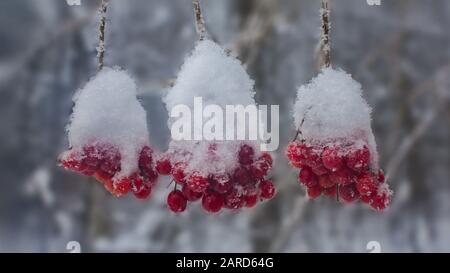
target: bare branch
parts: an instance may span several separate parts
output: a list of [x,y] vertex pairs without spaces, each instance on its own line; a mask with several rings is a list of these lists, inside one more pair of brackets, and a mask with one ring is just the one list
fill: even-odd
[[200,4],[199,0],[193,0],[194,11],[195,17],[195,24],[198,37],[200,41],[205,39],[206,35],[206,29],[204,19],[202,13]]
[[320,68],[326,68],[331,66],[331,56],[330,33],[330,0],[321,0],[321,18],[322,24],[321,29],[320,46],[319,44],[320,50]]
[[100,15],[99,36],[99,44],[97,49],[98,53],[98,65],[97,70],[99,71],[103,68],[104,64],[105,44],[105,35],[106,17],[107,9],[109,0],[102,0],[99,10]]

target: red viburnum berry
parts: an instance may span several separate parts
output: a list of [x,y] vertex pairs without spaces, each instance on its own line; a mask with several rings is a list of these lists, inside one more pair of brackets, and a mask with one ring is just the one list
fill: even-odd
[[339,199],[346,203],[350,203],[359,199],[360,195],[356,188],[355,184],[349,184],[351,185],[339,186]]
[[186,208],[187,204],[187,200],[186,198],[180,190],[175,190],[171,192],[170,192],[167,198],[167,203],[168,207],[172,212],[177,213],[183,212]]
[[252,194],[254,195],[247,195],[244,197],[245,201],[245,206],[249,208],[251,208],[255,206],[257,202],[258,198],[258,195],[256,194]]
[[238,159],[240,164],[244,165],[248,165],[253,163],[254,157],[254,152],[255,154],[253,147],[247,144],[243,144],[240,148],[238,154]]
[[307,187],[311,187],[317,185],[318,181],[318,177],[312,172],[311,168],[307,167],[303,167],[299,173],[299,182],[306,186]]
[[194,172],[187,178],[186,182],[187,186],[193,191],[196,192],[203,192],[208,188],[209,184],[208,178],[206,176],[202,175],[198,172]]
[[171,174],[172,168],[171,163],[169,158],[163,156],[156,161],[155,167],[157,172],[162,175],[167,175]]
[[364,148],[358,149],[351,149],[347,155],[346,156],[346,165],[351,169],[357,172],[363,171],[363,170],[367,169],[370,163],[370,152],[367,146],[362,147]]
[[259,158],[258,160],[262,160],[268,163],[270,167],[271,168],[273,164],[273,160],[271,155],[267,152],[263,152]]
[[357,178],[356,183],[356,187],[358,191],[361,195],[370,196],[375,195],[378,189],[378,184],[373,175],[369,172],[361,174]]
[[185,178],[186,174],[185,173],[185,169],[187,165],[185,162],[176,162],[171,171],[172,176],[176,183],[180,184],[184,184],[185,182]]
[[322,188],[328,188],[332,187],[335,188],[336,184],[336,182],[330,179],[331,178],[327,175],[321,175],[323,176],[319,176],[318,180],[319,184]]
[[233,184],[228,174],[218,174],[214,175],[211,175],[209,180],[211,185],[214,190],[221,194],[228,193],[226,192],[230,191],[233,186]]
[[323,165],[328,169],[332,171],[335,171],[339,169],[344,165],[344,161],[337,147],[325,147],[322,153],[321,157]]
[[224,206],[229,209],[238,209],[242,208],[245,204],[245,200],[244,197],[237,189],[233,189],[224,196]]
[[273,182],[269,180],[265,180],[260,183],[259,186],[261,197],[265,199],[269,199],[273,198],[276,192],[275,186],[274,186]]
[[329,169],[325,168],[323,165],[319,165],[314,168],[312,168],[312,172],[319,176],[321,176],[329,173],[330,172]]
[[303,143],[297,142],[299,141],[296,141],[289,143],[286,150],[286,155],[290,161],[291,164],[295,167],[300,168],[306,165],[306,159],[307,155],[309,152],[309,148]]
[[83,154],[84,156],[81,162],[82,162],[82,168],[81,173],[87,176],[92,176],[97,170],[100,164],[101,164],[100,153],[96,146],[92,145],[88,145],[84,147],[83,148]]
[[113,189],[114,193],[116,196],[120,196],[124,195],[130,191],[132,187],[132,184],[129,178],[125,177],[121,179],[120,180],[113,183]]
[[252,182],[251,174],[250,173],[246,168],[242,167],[238,167],[234,172],[233,176],[233,180],[237,183],[244,186]]
[[216,213],[220,211],[224,204],[224,197],[220,194],[216,192],[211,192],[204,193],[202,200],[202,207],[208,212],[212,213]]
[[121,156],[119,152],[118,151],[114,151],[114,152],[110,151],[105,153],[104,158],[99,167],[97,171],[97,175],[103,179],[111,179],[116,173],[120,171],[121,163]]
[[330,179],[334,182],[340,185],[347,185],[353,183],[353,174],[351,170],[347,168],[344,167],[330,174]]
[[392,192],[388,189],[387,188],[385,189],[381,189],[373,198],[371,203],[370,204],[372,208],[378,211],[382,211],[384,210],[390,205]]
[[323,190],[322,187],[320,187],[317,183],[317,185],[310,187],[307,188],[307,194],[310,199],[315,199],[321,195]]
[[270,165],[265,161],[261,160],[256,160],[250,167],[250,171],[252,175],[255,179],[262,179],[268,174],[270,169]]
[[137,174],[133,174],[130,178],[132,186],[131,188],[136,198],[141,199],[145,199],[150,195],[152,188],[151,190],[151,185],[145,182],[144,178]]
[[192,191],[186,184],[182,186],[182,191],[187,200],[193,202],[199,200],[203,195],[203,193],[201,192],[196,192]]

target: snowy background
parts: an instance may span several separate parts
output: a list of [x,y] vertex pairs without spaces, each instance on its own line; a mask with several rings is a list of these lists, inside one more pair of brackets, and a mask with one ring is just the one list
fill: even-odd
[[[1,0],[0,6],[0,169],[0,251],[41,252],[67,252],[66,245],[69,241],[79,241],[83,251],[172,252],[272,251],[295,252],[367,252],[366,243],[377,240],[384,252],[450,251],[450,176],[449,172],[450,76],[450,1],[382,0],[382,6],[370,6],[363,0],[335,0],[332,10],[332,55],[334,63],[352,74],[363,85],[365,97],[373,108],[373,127],[381,156],[381,165],[390,177],[390,184],[396,193],[391,207],[386,213],[377,213],[361,205],[342,206],[325,197],[309,203],[282,153],[285,145],[294,135],[290,113],[297,87],[312,78],[316,72],[314,53],[319,35],[318,0],[228,0],[202,1],[208,30],[213,38],[225,47],[234,50],[245,64],[250,75],[256,82],[256,101],[263,104],[280,104],[281,113],[281,147],[278,152],[274,177],[280,191],[275,199],[256,208],[238,213],[224,213],[215,216],[207,215],[198,207],[192,205],[184,215],[175,216],[165,208],[166,181],[162,181],[149,201],[136,201],[132,196],[116,199],[105,192],[99,184],[56,167],[56,156],[68,146],[64,128],[70,115],[73,93],[95,74],[98,17],[96,11],[98,1],[83,0],[81,6],[69,6],[64,0]],[[121,65],[137,79],[139,94],[147,113],[152,145],[164,151],[168,143],[167,114],[160,97],[175,77],[186,54],[191,51],[196,37],[190,0],[111,0],[107,23],[106,50],[106,65]]]

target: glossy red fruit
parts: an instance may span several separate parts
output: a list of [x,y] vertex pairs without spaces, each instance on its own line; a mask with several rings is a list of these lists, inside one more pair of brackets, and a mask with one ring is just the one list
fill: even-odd
[[326,175],[326,174],[330,173],[329,169],[326,168],[322,165],[320,165],[312,169],[312,172],[316,174],[318,176]]
[[370,204],[372,208],[378,211],[382,211],[386,209],[390,204],[391,200],[391,191],[387,189],[383,189],[377,193],[373,198],[371,203]]
[[113,190],[115,195],[118,196],[122,196],[128,193],[131,189],[132,188],[132,184],[129,178],[125,177],[114,183],[113,184]]
[[239,152],[238,153],[238,159],[240,164],[244,165],[248,165],[253,163],[254,157],[254,148],[247,144],[243,144],[240,148]]
[[223,196],[216,192],[208,192],[203,195],[202,202],[202,206],[206,211],[211,213],[215,213],[219,212],[224,205],[224,200]]
[[82,162],[82,168],[81,173],[87,176],[91,176],[94,175],[98,168],[101,163],[100,152],[95,145],[88,145],[84,147],[83,148],[83,158],[81,162]]
[[224,207],[230,209],[238,209],[242,208],[245,204],[245,200],[244,197],[238,190],[234,189],[224,195]]
[[305,167],[301,169],[299,173],[299,182],[307,187],[311,187],[317,185],[318,181],[318,177],[312,172],[311,168],[307,167]]
[[162,175],[167,175],[171,174],[172,168],[170,160],[168,157],[161,157],[156,161],[155,168],[158,173]]
[[370,163],[370,152],[367,146],[362,147],[364,148],[350,150],[348,154],[346,156],[346,165],[351,169],[357,172],[359,172],[367,169]]
[[199,200],[203,195],[203,193],[201,192],[196,192],[192,191],[186,184],[182,186],[182,191],[187,200],[193,202]]
[[173,167],[171,173],[173,178],[176,183],[180,184],[184,184],[185,182],[185,178],[186,174],[185,173],[185,169],[187,165],[185,162],[177,162]]
[[119,152],[117,151],[108,151],[110,152],[105,152],[103,159],[97,171],[97,175],[102,178],[105,179],[109,179],[113,177],[116,173],[120,171],[121,161],[121,156]]
[[294,142],[290,142],[287,147],[286,151],[286,155],[290,161],[293,166],[300,168],[306,165],[306,157],[307,149],[308,149],[305,144],[296,141]]
[[346,203],[350,203],[355,201],[359,199],[360,195],[356,188],[355,184],[349,184],[351,185],[339,186],[339,199],[344,202]]
[[276,193],[276,189],[272,181],[268,180],[264,180],[266,181],[262,181],[259,185],[260,193],[261,197],[265,199],[269,199],[273,198]]
[[353,174],[351,170],[347,168],[344,167],[329,175],[331,180],[336,183],[343,186],[346,185],[348,185],[354,182],[353,179]]
[[252,194],[254,195],[247,195],[244,197],[245,201],[245,206],[249,208],[251,208],[255,206],[257,202],[258,198],[258,195],[256,194]]
[[258,160],[262,160],[268,163],[270,167],[270,169],[273,165],[273,160],[272,156],[268,153],[267,152],[263,152],[259,158]]
[[234,172],[233,177],[233,181],[243,186],[244,186],[252,182],[252,178],[250,173],[246,168],[242,167],[238,167]]
[[336,197],[337,189],[337,187],[335,186],[327,188],[325,188],[323,190],[323,194],[330,197]]
[[265,161],[261,160],[257,160],[251,165],[250,166],[250,171],[252,175],[253,178],[258,179],[262,179],[268,174],[270,169],[270,165]]
[[65,155],[58,159],[58,163],[64,168],[69,170],[74,171],[80,172],[82,169],[82,165],[80,153],[74,152],[76,151],[70,150],[72,151],[66,153],[69,153]]
[[317,185],[310,187],[307,188],[307,194],[310,199],[315,199],[319,197],[322,193],[323,189],[317,183]]
[[183,193],[182,192],[178,190],[173,190],[175,191],[170,192],[167,198],[167,204],[169,209],[173,212],[178,213],[183,212],[186,208],[187,204],[187,200]]
[[132,186],[131,188],[136,198],[141,199],[145,199],[150,195],[151,191],[151,186],[147,183],[145,183],[144,178],[137,174],[133,174],[130,178]]
[[207,177],[203,175],[198,172],[194,172],[187,178],[186,183],[186,184],[192,191],[197,192],[203,192],[207,189],[209,185],[209,181]]
[[378,184],[375,177],[369,172],[367,172],[358,176],[357,180],[356,181],[356,187],[358,191],[361,195],[370,196],[375,195],[378,189]]
[[214,175],[211,175],[209,181],[210,179],[210,185],[211,183],[213,189],[217,192],[221,194],[228,193],[226,192],[230,191],[233,186],[233,184],[230,178],[227,174],[218,174]]
[[325,147],[322,153],[321,157],[324,167],[332,171],[336,171],[341,168],[344,164],[344,160],[342,156],[340,154],[339,148],[337,147]]
[[360,197],[360,201],[364,203],[369,204],[373,201],[373,197],[375,196],[369,195],[361,195]]
[[327,175],[321,175],[323,176],[319,176],[318,180],[319,184],[322,188],[328,188],[332,187],[335,188],[336,184],[337,183],[330,179],[331,178]]

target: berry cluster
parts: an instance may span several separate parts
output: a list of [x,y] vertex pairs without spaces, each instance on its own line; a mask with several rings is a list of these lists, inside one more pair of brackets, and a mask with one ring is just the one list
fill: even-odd
[[[205,171],[189,168],[189,160],[182,160],[169,154],[163,154],[160,158],[156,160],[156,170],[163,175],[170,175],[175,183],[175,189],[167,196],[167,204],[169,209],[176,213],[182,212],[186,209],[188,201],[193,202],[201,200],[201,203],[204,210],[211,213],[217,213],[223,208],[233,210],[237,210],[244,207],[252,208],[259,200],[270,199],[274,196],[276,191],[274,185],[270,180],[266,179],[272,167],[272,157],[267,153],[260,153],[260,155],[255,155],[255,149],[251,146],[247,144],[242,144],[239,148],[236,158],[237,162],[236,167],[231,171],[227,172],[223,170],[205,173]],[[218,145],[217,143],[211,143],[208,148],[208,154],[205,158],[210,158],[210,162],[205,162],[205,164],[210,164],[215,161],[209,155],[214,155]],[[177,190],[177,185],[181,186],[181,190]]]
[[59,164],[66,169],[80,173],[84,175],[94,177],[112,194],[118,197],[126,194],[131,190],[137,199],[145,199],[150,195],[152,187],[156,183],[158,175],[153,166],[153,152],[151,148],[147,146],[143,147],[140,153],[138,161],[138,170],[131,175],[127,176],[120,176],[121,166],[121,154],[118,148],[110,144],[100,143],[97,142],[91,145],[86,145],[80,149],[71,149],[60,156],[59,160]]
[[356,145],[355,143],[346,145],[339,144],[317,145],[309,145],[303,142],[297,141],[293,141],[287,147],[286,154],[291,164],[295,167],[301,169],[299,175],[299,182],[306,187],[309,198],[314,199],[318,197],[322,194],[332,197],[336,197],[341,201],[345,203],[350,203],[359,200],[370,205],[374,209],[380,211],[385,209],[389,205],[392,193],[385,182],[384,174],[381,169],[375,170],[371,169],[371,155],[367,145]]

